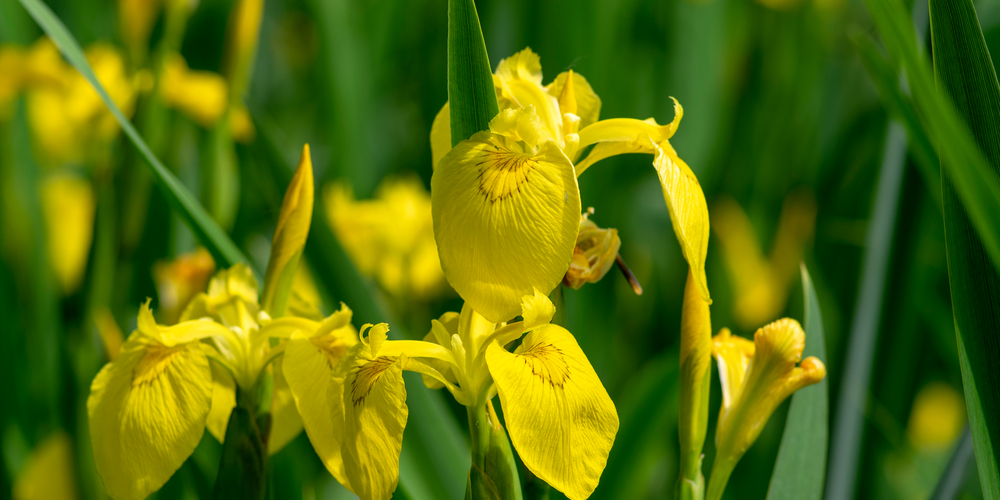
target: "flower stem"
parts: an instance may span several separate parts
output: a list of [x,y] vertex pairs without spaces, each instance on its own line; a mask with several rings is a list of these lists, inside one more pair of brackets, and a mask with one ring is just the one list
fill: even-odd
[[491,401],[467,407],[468,411],[471,441],[472,464],[470,470],[466,493],[466,500],[494,499],[509,500],[522,500],[522,495],[517,468],[506,432],[499,422]]

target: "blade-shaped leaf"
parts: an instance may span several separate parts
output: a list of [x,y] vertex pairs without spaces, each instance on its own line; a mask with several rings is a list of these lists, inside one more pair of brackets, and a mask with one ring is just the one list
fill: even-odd
[[159,161],[145,142],[106,91],[95,75],[80,46],[63,24],[41,0],[20,0],[21,3],[59,49],[70,63],[92,86],[118,122],[127,136],[146,160],[171,207],[183,216],[188,226],[221,266],[227,267],[240,262],[250,263],[235,244],[211,217],[182,183]]
[[477,132],[487,129],[490,120],[499,113],[489,60],[474,0],[449,0],[448,5],[449,26],[448,31],[448,89],[449,95],[452,145],[469,138]]
[[[825,478],[826,456],[828,440],[828,381],[824,378],[819,384],[797,391],[792,398],[778,455],[772,475],[767,496],[768,500],[794,499],[799,500],[817,500],[822,498]],[[809,273],[804,264],[801,267],[805,309],[804,317],[806,340],[803,356],[815,356],[822,360],[826,360],[825,343],[821,313],[817,296]]]
[[[1000,467],[996,458],[1000,452],[1000,271],[989,262],[987,238],[972,225],[973,209],[967,201],[959,198],[960,186],[958,179],[950,178],[943,183],[943,203],[948,266],[960,364],[982,488],[985,499],[1000,499]],[[995,180],[1000,174],[1000,86],[971,0],[930,0],[931,35],[935,76],[939,90],[947,90],[954,100],[959,115],[969,127],[975,140],[988,160],[988,171],[983,174]],[[944,154],[941,160],[946,168],[964,167],[957,158]],[[991,217],[994,228],[1000,228],[1000,211],[993,211]]]

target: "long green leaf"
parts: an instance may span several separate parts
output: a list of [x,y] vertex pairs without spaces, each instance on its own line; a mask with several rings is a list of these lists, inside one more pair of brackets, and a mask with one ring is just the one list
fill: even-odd
[[[469,450],[454,416],[447,407],[440,391],[433,391],[427,388],[416,374],[406,373],[404,377],[407,390],[407,404],[413,417],[408,422],[400,458],[400,490],[413,500],[444,498],[460,498],[463,494],[470,461]],[[383,305],[373,297],[368,284],[360,275],[332,232],[325,214],[325,205],[317,198],[305,251],[311,269],[316,275],[318,283],[333,297],[346,303],[353,311],[356,322],[387,322],[391,325],[390,338],[406,338],[399,325]],[[258,139],[254,142],[255,157],[269,165],[271,175],[279,185],[288,185],[295,167],[279,154],[282,148],[275,143],[273,127],[255,115],[254,122],[258,132]]]
[[934,492],[931,496],[931,500],[953,500],[957,497],[966,477],[968,467],[974,456],[974,448],[970,429],[967,428],[956,446],[945,470],[940,477]]
[[950,99],[942,90],[936,88],[932,74],[916,43],[917,39],[911,18],[900,0],[864,0],[891,59],[904,69],[927,134],[936,140],[943,160],[941,169],[953,184],[971,222],[982,241],[986,254],[996,267],[1000,267],[1000,226],[997,222],[1000,211],[1000,181],[974,140],[968,126],[963,122]]
[[847,354],[838,399],[831,441],[831,452],[825,498],[832,500],[845,500],[852,498],[856,481],[864,427],[864,417],[874,358],[893,236],[895,232],[902,180],[905,165],[906,137],[904,129],[898,122],[892,121],[888,127],[871,218],[865,237],[865,246],[860,279],[847,348]]
[[911,98],[903,91],[898,73],[887,58],[879,52],[873,40],[867,36],[855,36],[853,40],[855,47],[868,74],[875,85],[881,100],[891,115],[906,127],[910,151],[936,205],[940,209],[942,205],[940,187],[941,180],[938,155],[928,134],[921,123]]
[[469,138],[477,132],[488,129],[489,121],[499,113],[491,68],[474,0],[449,0],[448,57],[448,86],[452,145],[456,145],[461,141]]
[[20,0],[21,3],[59,49],[70,63],[93,87],[122,128],[125,133],[148,163],[156,179],[172,208],[183,215],[189,227],[218,262],[225,267],[241,262],[250,263],[229,237],[209,215],[189,191],[156,157],[125,115],[111,98],[96,77],[80,46],[63,24],[41,0]]
[[[794,499],[799,500],[819,500],[823,495],[828,437],[828,381],[824,378],[819,384],[800,390],[793,396],[787,418],[784,432],[767,495],[768,500]],[[815,356],[822,360],[826,359],[824,330],[818,299],[810,275],[803,263],[801,267],[805,309],[804,315],[806,342],[803,356]]]
[[[982,488],[986,499],[1000,499],[1000,467],[997,460],[1000,449],[1000,274],[997,267],[990,265],[985,234],[977,235],[971,222],[973,207],[959,198],[956,189],[961,187],[956,178],[943,181],[944,222],[949,274],[960,364]],[[929,0],[935,78],[940,88],[949,92],[961,117],[969,127],[975,140],[989,161],[985,175],[995,181],[1000,172],[1000,86],[971,0]],[[943,154],[942,161],[947,168],[963,167],[958,158]],[[1000,228],[1000,211],[992,211],[991,217],[994,228]]]

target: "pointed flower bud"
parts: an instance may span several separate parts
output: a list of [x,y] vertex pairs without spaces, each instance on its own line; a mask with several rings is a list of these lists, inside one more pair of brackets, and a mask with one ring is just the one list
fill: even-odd
[[805,334],[797,321],[784,318],[760,328],[755,334],[753,343],[746,339],[732,336],[725,328],[713,339],[713,353],[718,363],[723,394],[723,401],[716,433],[717,453],[708,489],[707,498],[713,500],[720,498],[730,475],[737,462],[757,438],[773,412],[786,398],[799,389],[818,383],[826,376],[825,365],[816,357],[808,357],[798,366],[805,344]]
[[310,227],[314,197],[313,175],[309,147],[305,144],[299,164],[286,192],[273,238],[270,258],[265,276],[265,281],[261,304],[273,318],[283,315],[291,293],[291,289]]

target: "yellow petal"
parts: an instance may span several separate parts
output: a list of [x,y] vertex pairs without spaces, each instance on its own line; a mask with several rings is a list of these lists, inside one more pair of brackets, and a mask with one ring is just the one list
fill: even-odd
[[564,113],[571,112],[580,117],[579,127],[584,128],[598,121],[602,104],[600,99],[585,78],[578,73],[570,71],[561,73],[546,88],[550,95],[559,98],[564,92],[566,82],[572,73],[571,79],[575,104],[575,109],[569,109],[560,101],[560,111]]
[[800,325],[795,320],[784,318],[760,328],[754,335],[754,349],[741,385],[733,379],[739,376],[739,368],[731,366],[740,364],[740,356],[745,356],[750,349],[736,337],[729,337],[726,330],[716,337],[716,357],[723,356],[722,373],[727,380],[729,405],[724,404],[720,412],[716,435],[718,454],[717,461],[722,464],[735,464],[757,438],[776,407],[798,389],[817,383],[825,377],[825,365],[814,356],[803,360],[800,367],[796,367],[804,347],[805,335]]
[[735,401],[735,396],[741,392],[747,369],[755,351],[755,347],[752,341],[738,336],[732,336],[729,328],[722,328],[718,334],[713,338],[713,355],[716,359],[719,369],[719,374],[723,397],[723,408],[731,408]]
[[58,431],[48,437],[32,451],[13,484],[12,500],[74,500],[78,498],[72,439],[64,431]]
[[214,362],[210,364],[213,379],[211,408],[206,423],[208,429],[215,439],[221,443],[224,442],[229,420],[233,409],[236,405],[236,386],[235,381],[227,369]]
[[529,333],[514,353],[508,352],[495,342],[487,348],[486,359],[500,397],[508,431],[515,448],[529,470],[573,500],[588,498],[598,483],[619,426],[619,421],[614,405],[586,357],[570,333],[558,325],[548,325]]
[[351,349],[336,369],[329,389],[332,423],[341,436],[341,454],[352,491],[361,498],[379,500],[390,498],[398,483],[399,462],[403,433],[408,415],[405,386],[402,377],[402,358],[382,356],[372,358],[370,349],[365,344],[358,344]]
[[[446,312],[436,320],[432,320],[432,327],[422,340],[425,342],[435,343],[442,346],[450,347],[452,336],[458,332],[459,314],[455,312]],[[453,365],[444,361],[431,358],[423,361],[443,375],[447,380],[453,384],[457,384],[457,380],[454,372]],[[428,375],[422,375],[422,379],[425,385],[431,389],[439,389],[445,387],[442,382]]]
[[357,335],[350,323],[351,311],[343,306],[324,323],[328,329],[320,335],[311,336],[312,332],[299,332],[287,342],[281,366],[282,372],[290,390],[310,441],[326,467],[341,484],[350,487],[344,469],[341,453],[341,443],[337,433],[340,425],[331,418],[331,404],[328,393],[334,369],[346,351],[358,342]]
[[261,306],[274,317],[279,317],[284,314],[298,266],[310,228],[314,198],[313,173],[308,143],[303,149],[298,167],[286,191],[274,235],[261,300]]
[[432,154],[432,169],[436,168],[441,159],[452,149],[450,123],[450,108],[447,101],[435,117],[431,127],[430,138]]
[[503,60],[499,63],[495,74],[499,83],[498,96],[510,101],[518,108],[527,108],[532,105],[536,110],[542,126],[549,136],[561,143],[562,137],[562,115],[559,108],[557,97],[553,96],[541,85],[542,75],[539,56],[527,48]]
[[141,499],[160,488],[191,454],[202,437],[212,398],[212,377],[208,359],[195,342],[168,347],[160,344],[148,344],[130,338],[117,360],[104,366],[92,383],[88,404],[89,423],[96,467],[110,496],[117,500]]
[[283,370],[284,359],[279,359],[274,362],[273,369],[274,382],[271,408],[270,412],[272,420],[268,443],[269,454],[275,454],[302,432],[304,424],[296,406],[295,402]]
[[603,142],[631,142],[644,135],[657,144],[669,140],[675,133],[683,116],[683,109],[675,98],[674,105],[675,115],[671,123],[664,125],[660,125],[652,118],[641,120],[626,118],[618,118],[599,121],[579,130],[580,148]]
[[168,105],[181,111],[203,127],[210,128],[216,123],[225,111],[228,105],[228,86],[224,78],[219,74],[207,71],[190,70],[182,57],[175,54],[168,60],[160,87],[164,100]]
[[530,330],[549,323],[556,312],[556,308],[549,298],[536,289],[532,295],[525,295],[522,299],[521,308],[522,306],[523,327],[525,331]]
[[588,218],[588,214],[584,213],[581,217],[579,230],[572,261],[565,277],[563,283],[572,288],[579,289],[586,283],[596,283],[608,273],[616,261],[621,242],[616,229],[612,228],[606,229],[601,228]]
[[48,258],[63,292],[70,293],[76,290],[83,278],[93,237],[94,218],[96,202],[92,187],[87,180],[69,175],[53,175],[48,177],[42,185],[41,194],[41,202],[46,231]]
[[543,143],[537,152],[527,152],[507,136],[481,131],[470,140],[462,142],[443,158],[432,176],[432,209],[435,235],[443,269],[450,284],[476,311],[495,323],[506,321],[519,314],[521,296],[532,294],[535,288],[546,294],[559,284],[569,265],[579,226],[580,198],[572,163],[552,141]]

